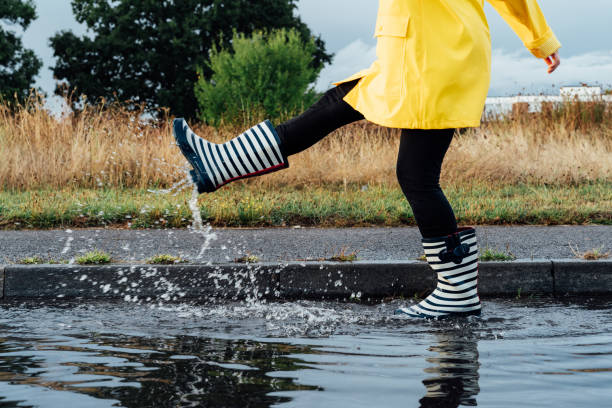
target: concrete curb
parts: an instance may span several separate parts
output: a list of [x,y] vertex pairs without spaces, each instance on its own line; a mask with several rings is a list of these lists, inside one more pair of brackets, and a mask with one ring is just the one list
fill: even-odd
[[[345,299],[353,297],[378,298],[397,296],[411,297],[415,295],[425,296],[435,285],[434,274],[426,263],[414,261],[360,261],[351,263],[318,262],[266,263],[248,265],[240,264],[155,266],[151,265],[119,265],[97,266],[62,265],[0,265],[0,299],[27,298],[135,299],[174,301],[187,298],[207,299],[211,298],[234,299],[256,298],[279,299]],[[481,262],[479,288],[482,296],[550,295],[612,295],[612,261],[562,260],[519,260],[511,262]]]

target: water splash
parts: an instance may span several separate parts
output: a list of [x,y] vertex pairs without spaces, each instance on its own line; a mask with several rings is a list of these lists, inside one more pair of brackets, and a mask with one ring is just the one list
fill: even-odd
[[171,186],[167,189],[161,189],[157,190],[153,189],[148,189],[147,191],[154,194],[159,195],[170,195],[175,196],[186,189],[191,186],[191,180],[187,177],[180,180]]
[[189,207],[192,213],[192,220],[191,231],[202,236],[204,241],[198,254],[195,259],[200,260],[204,257],[205,252],[209,249],[212,242],[217,239],[217,235],[212,232],[212,227],[208,224],[204,226],[200,208],[198,205],[199,194],[196,186],[194,183],[191,198],[189,201]]

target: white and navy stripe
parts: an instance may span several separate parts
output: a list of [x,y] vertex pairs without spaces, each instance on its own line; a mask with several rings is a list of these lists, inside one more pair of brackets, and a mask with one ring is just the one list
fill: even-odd
[[478,248],[474,228],[466,228],[457,233],[460,243],[469,246],[469,251],[459,263],[441,261],[439,255],[448,248],[448,237],[436,239],[423,239],[423,245],[428,263],[437,274],[437,286],[433,293],[420,303],[409,308],[400,308],[397,313],[406,314],[414,317],[429,318],[437,318],[458,315],[480,314],[481,304],[478,292]]
[[288,160],[282,153],[279,138],[272,124],[268,121],[264,121],[224,144],[211,143],[197,136],[182,119],[177,119],[179,127],[175,123],[175,136],[179,146],[194,168],[198,180],[193,180],[209,187],[201,187],[206,191],[213,191],[232,181],[267,173],[288,167]]

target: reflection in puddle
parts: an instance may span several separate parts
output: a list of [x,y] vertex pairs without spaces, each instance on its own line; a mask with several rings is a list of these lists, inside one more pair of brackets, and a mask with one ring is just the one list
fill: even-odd
[[438,322],[410,321],[391,317],[396,304],[374,306],[310,302],[258,305],[178,306],[159,309],[124,304],[64,305],[13,304],[0,306],[0,408],[8,407],[251,407],[412,407],[601,406],[610,396],[612,345],[612,320],[609,303],[578,305],[490,301],[482,319]]
[[[93,336],[89,338],[72,339],[66,338],[47,339],[44,345],[33,339],[19,339],[19,347],[14,338],[5,338],[0,347],[0,394],[7,400],[0,403],[2,407],[21,401],[32,403],[30,386],[38,386],[50,391],[70,391],[63,394],[63,404],[69,404],[77,393],[97,399],[112,400],[124,407],[183,406],[222,406],[243,407],[251,405],[266,406],[285,401],[285,398],[271,397],[267,393],[282,390],[309,390],[318,388],[294,384],[290,379],[272,379],[265,373],[279,369],[291,371],[299,369],[299,360],[286,356],[296,348],[286,345],[235,340],[204,339],[184,336],[168,339],[151,339],[117,336]],[[308,352],[307,347],[300,347],[299,352]]]
[[451,331],[444,334],[436,334],[437,345],[432,346],[429,350],[437,354],[435,357],[429,357],[425,359],[433,366],[425,369],[425,373],[433,376],[423,381],[428,393],[420,400],[421,408],[437,407],[477,406],[476,396],[480,393],[478,369],[480,365],[476,339],[472,332],[458,333]]

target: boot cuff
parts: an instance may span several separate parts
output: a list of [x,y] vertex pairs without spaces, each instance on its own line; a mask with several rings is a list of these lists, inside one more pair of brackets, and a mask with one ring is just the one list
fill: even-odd
[[434,238],[423,238],[422,241],[424,243],[436,243],[444,241],[451,236],[456,235],[462,240],[471,236],[475,235],[475,229],[472,227],[460,227],[456,233],[445,236],[438,237]]

